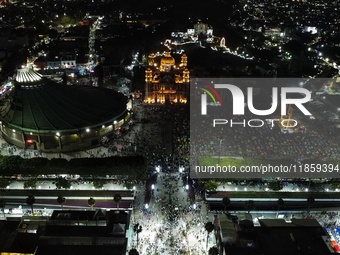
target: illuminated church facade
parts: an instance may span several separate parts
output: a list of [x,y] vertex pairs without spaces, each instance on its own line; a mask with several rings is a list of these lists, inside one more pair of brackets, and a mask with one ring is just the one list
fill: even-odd
[[162,56],[151,54],[148,57],[148,66],[145,72],[145,94],[144,101],[149,104],[180,103],[187,103],[189,95],[190,76],[190,72],[187,68],[187,56],[183,54],[179,63],[176,64],[176,60],[172,57],[170,52],[165,52]]

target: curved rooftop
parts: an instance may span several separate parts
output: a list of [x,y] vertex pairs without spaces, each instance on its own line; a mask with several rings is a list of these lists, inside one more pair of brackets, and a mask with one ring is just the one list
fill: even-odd
[[17,70],[16,81],[19,83],[27,84],[32,83],[38,83],[42,81],[42,75],[36,72],[31,68],[22,68],[24,69],[19,69]]
[[[111,124],[115,120],[125,116],[127,99],[123,94],[109,89],[95,87],[75,86],[66,86],[44,78],[39,74],[32,70],[27,70],[20,69],[17,74],[15,87],[11,99],[7,101],[6,113],[1,116],[3,122],[13,128],[17,128],[27,132],[49,133],[58,131],[65,132],[73,132],[82,131],[88,128]],[[30,86],[33,82],[35,86]]]
[[166,52],[164,57],[161,58],[161,64],[170,65],[175,65],[175,59],[171,56],[170,52]]

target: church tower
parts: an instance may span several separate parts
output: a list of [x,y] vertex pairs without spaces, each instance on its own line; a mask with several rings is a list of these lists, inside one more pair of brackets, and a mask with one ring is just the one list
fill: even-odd
[[146,72],[145,70],[145,85],[146,83],[145,90],[145,98],[147,101],[147,103],[151,103],[151,98],[149,96],[149,92],[151,91],[152,87],[152,70],[150,68],[147,68]]
[[[296,122],[292,121],[293,117],[293,109],[292,105],[287,105],[286,114],[287,115],[281,115],[280,122],[280,128],[283,129],[288,129],[292,132],[294,128]],[[283,123],[284,125],[281,124]]]
[[190,73],[187,67],[187,57],[184,53],[180,58],[180,62],[176,64],[176,61],[169,51],[163,54],[150,54],[148,57],[148,66],[145,72],[145,93],[144,102],[149,104],[156,103],[162,104],[167,103],[187,103],[189,95]]

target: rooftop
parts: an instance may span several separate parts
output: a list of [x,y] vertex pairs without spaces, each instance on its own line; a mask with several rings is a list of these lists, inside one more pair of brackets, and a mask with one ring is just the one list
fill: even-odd
[[284,220],[279,221],[277,220],[260,220],[262,227],[260,228],[256,228],[257,238],[263,253],[263,255],[284,255],[288,254],[293,255],[300,255],[304,254],[309,255],[332,254],[321,236],[327,236],[326,231],[320,226],[316,220],[312,219],[306,220],[304,219],[300,220],[296,219],[289,223],[285,223]]
[[20,69],[17,74],[15,88],[11,98],[4,106],[6,110],[1,119],[12,128],[16,128],[30,132],[48,133],[59,132],[76,132],[89,128],[109,124],[126,113],[126,108],[127,98],[121,93],[108,89],[95,87],[81,86],[69,86],[58,84],[51,80],[46,79],[36,72],[30,69]]

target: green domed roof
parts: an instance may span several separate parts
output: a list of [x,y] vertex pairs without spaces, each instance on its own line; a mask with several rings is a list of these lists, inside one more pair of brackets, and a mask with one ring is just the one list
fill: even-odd
[[76,132],[87,128],[96,127],[103,125],[112,124],[114,120],[124,117],[127,112],[126,106],[127,102],[127,97],[120,93],[109,89],[95,87],[81,86],[66,86],[44,78],[36,72],[30,69],[20,69],[17,74],[15,87],[9,99],[5,99],[1,108],[1,118],[3,122],[11,127],[31,132],[48,133],[59,131],[66,132]]

